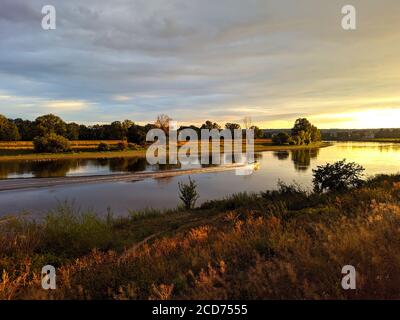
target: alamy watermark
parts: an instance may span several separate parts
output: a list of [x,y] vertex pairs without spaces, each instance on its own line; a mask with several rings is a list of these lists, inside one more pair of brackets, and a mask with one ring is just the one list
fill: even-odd
[[356,288],[356,270],[354,266],[350,265],[347,265],[342,268],[342,273],[344,276],[341,283],[343,289],[346,290],[355,290]]
[[[177,122],[170,120],[168,130],[157,129],[159,128],[149,130],[146,136],[147,142],[153,142],[147,150],[146,155],[148,163],[152,165],[159,164],[179,164],[184,168],[200,168],[204,165],[224,165],[237,164],[236,171],[236,175],[249,175],[253,173],[254,163],[254,129],[248,129],[245,130],[239,129],[232,130],[228,129],[221,130],[215,129],[201,129],[199,134],[196,130],[189,128],[178,130]],[[245,153],[243,150],[243,145],[245,145]],[[224,141],[222,149],[221,141]],[[245,132],[245,137],[242,136]]]
[[52,5],[46,5],[42,7],[41,13],[44,15],[42,19],[41,24],[43,30],[55,30],[56,28],[56,10],[54,6]]
[[341,23],[343,29],[346,30],[356,30],[357,28],[356,9],[353,5],[347,5],[343,6],[341,11],[344,16],[343,17]]
[[41,284],[43,289],[48,290],[55,290],[56,288],[56,271],[54,266],[50,265],[47,265],[43,267],[41,272],[42,274],[42,279]]

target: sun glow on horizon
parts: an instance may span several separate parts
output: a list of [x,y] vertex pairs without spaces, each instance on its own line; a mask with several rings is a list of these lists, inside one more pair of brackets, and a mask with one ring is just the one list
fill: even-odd
[[312,116],[309,118],[318,124],[320,122],[319,128],[343,128],[362,129],[391,128],[396,128],[400,127],[400,108],[391,108],[387,109],[370,109],[363,111],[352,112],[318,116]]

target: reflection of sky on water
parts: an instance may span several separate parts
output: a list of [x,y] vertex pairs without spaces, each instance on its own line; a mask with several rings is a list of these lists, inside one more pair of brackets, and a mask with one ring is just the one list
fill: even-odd
[[[367,170],[368,175],[380,173],[395,173],[400,172],[400,145],[390,144],[379,145],[372,143],[339,143],[329,148],[295,150],[288,152],[283,151],[265,152],[258,154],[256,158],[261,164],[260,169],[250,176],[236,176],[234,171],[217,173],[192,175],[199,187],[200,201],[219,198],[242,191],[255,192],[267,189],[275,188],[279,179],[286,182],[296,181],[310,188],[312,177],[312,169],[327,162],[332,162],[345,158],[349,161],[354,161],[363,165]],[[178,176],[156,180],[150,179],[138,182],[126,182],[61,186],[45,189],[0,192],[0,215],[19,212],[27,208],[34,213],[42,212],[57,205],[57,201],[73,201],[83,209],[92,208],[102,214],[106,213],[108,206],[117,214],[126,214],[128,209],[139,209],[147,207],[163,208],[176,206],[178,202],[178,196],[177,185],[178,181],[187,180],[187,176]],[[95,161],[82,161],[67,170],[74,172],[98,174],[99,170],[103,172],[117,172],[123,168],[124,170],[149,169],[145,163],[130,159],[121,159],[113,162],[104,161],[100,164]],[[52,169],[65,170],[60,164]]]

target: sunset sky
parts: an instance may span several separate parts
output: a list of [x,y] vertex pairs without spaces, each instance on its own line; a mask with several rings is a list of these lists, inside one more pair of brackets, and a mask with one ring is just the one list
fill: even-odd
[[[303,0],[85,0],[0,0],[0,113],[8,117],[33,119],[42,114],[55,113],[65,120],[83,123],[106,122],[128,119],[141,123],[152,122],[157,114],[165,113],[181,123],[200,124],[208,119],[218,122],[240,122],[243,117],[250,115],[254,123],[264,128],[289,128],[297,117],[307,117],[320,128],[353,128],[400,127],[400,0]],[[344,31],[341,26],[341,7],[346,4],[353,4],[357,10],[357,31]],[[41,9],[44,4],[54,5],[57,11],[57,30],[45,31],[41,28]]]

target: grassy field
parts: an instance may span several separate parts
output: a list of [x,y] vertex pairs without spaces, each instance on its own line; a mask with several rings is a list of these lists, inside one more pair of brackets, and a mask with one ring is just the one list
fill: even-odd
[[[363,187],[337,194],[317,194],[305,192],[298,186],[281,185],[278,191],[269,191],[252,194],[241,193],[222,200],[209,202],[192,211],[181,210],[133,212],[127,218],[113,218],[111,214],[103,220],[90,212],[81,213],[65,204],[50,213],[45,220],[39,223],[30,222],[22,218],[3,220],[0,224],[0,270],[4,270],[0,284],[0,299],[261,299],[399,299],[400,269],[400,176],[379,176],[368,180]],[[46,263],[57,267],[57,290],[47,291],[41,289],[39,272]],[[344,291],[341,287],[341,268],[349,263],[357,269],[357,291]]]
[[[73,152],[54,154],[39,154],[33,152],[33,146],[31,142],[24,142],[20,141],[14,142],[8,142],[0,141],[0,161],[25,160],[39,160],[62,159],[69,159],[78,158],[82,159],[105,158],[132,157],[144,157],[146,154],[146,149],[144,148],[140,150],[131,150],[119,151],[115,150],[103,152],[97,151],[98,144],[101,142],[106,142],[112,147],[118,144],[119,140],[106,141],[71,141]],[[283,145],[285,146],[274,145],[271,140],[267,139],[255,139],[254,151],[258,152],[265,151],[290,150],[310,148],[315,148],[326,147],[330,145],[329,143],[322,142],[309,145],[295,146]],[[223,142],[220,147],[223,148]]]
[[[96,149],[101,142],[105,142],[111,146],[116,146],[122,140],[81,140],[79,141],[71,141],[71,146],[73,150],[85,150]],[[33,141],[0,141],[0,150],[33,150]]]

